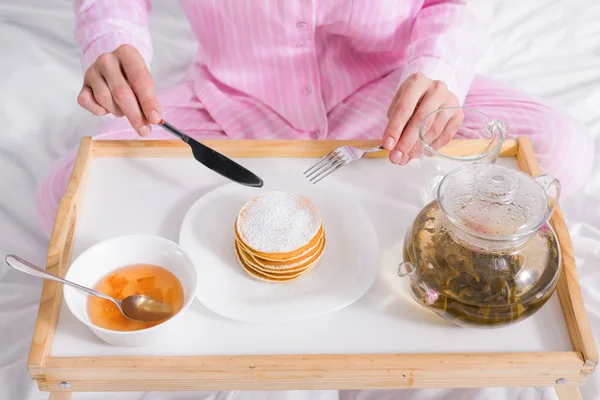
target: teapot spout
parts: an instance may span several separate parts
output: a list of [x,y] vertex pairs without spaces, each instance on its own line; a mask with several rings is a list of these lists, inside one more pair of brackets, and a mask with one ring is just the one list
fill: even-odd
[[411,291],[412,295],[417,301],[422,303],[427,306],[432,305],[439,297],[439,293],[424,282],[415,274],[416,266],[410,262],[403,262],[399,264],[398,275],[401,277],[409,276],[411,281]]

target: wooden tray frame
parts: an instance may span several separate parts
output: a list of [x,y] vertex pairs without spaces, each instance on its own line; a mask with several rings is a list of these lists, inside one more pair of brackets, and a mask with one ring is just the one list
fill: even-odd
[[[577,276],[572,241],[559,207],[550,220],[559,239],[563,260],[563,266],[557,289],[573,350],[560,352],[495,353],[297,355],[138,357],[56,357],[50,355],[62,300],[62,291],[59,285],[50,281],[44,281],[28,362],[30,376],[37,381],[40,390],[50,392],[50,399],[71,399],[71,392],[84,391],[264,390],[303,389],[365,389],[469,387],[554,386],[561,400],[581,399],[578,388],[594,370],[599,358],[587,317]],[[191,157],[188,146],[180,141],[94,141],[89,137],[83,137],[68,185],[59,205],[48,248],[47,271],[63,277],[70,263],[71,252],[90,159],[104,157]],[[279,157],[292,158],[321,157],[339,145],[376,146],[378,142],[368,141],[208,141],[204,143],[231,157]],[[520,168],[535,177],[541,173],[528,137],[504,142],[500,157],[517,157]],[[479,140],[454,140],[443,150],[448,154],[470,154],[483,147]],[[386,157],[385,152],[369,156]]]

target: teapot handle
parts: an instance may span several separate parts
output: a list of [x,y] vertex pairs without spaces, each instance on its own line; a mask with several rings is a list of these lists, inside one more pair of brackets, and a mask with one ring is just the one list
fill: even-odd
[[493,121],[499,131],[499,135],[502,140],[503,141],[507,139],[508,137],[509,128],[508,124],[504,121],[500,120],[495,120]]
[[485,149],[480,154],[487,154],[490,150],[490,149],[494,148],[494,153],[491,158],[486,161],[487,162],[495,163],[500,153],[502,145],[508,136],[508,124],[501,120],[493,120],[486,124],[486,128],[493,138]]
[[[549,217],[553,214],[559,201],[561,190],[561,185],[559,180],[552,176],[547,174],[540,174],[535,180],[545,191],[549,201],[550,205],[550,210]],[[552,197],[549,192],[552,187],[554,187],[555,194]]]

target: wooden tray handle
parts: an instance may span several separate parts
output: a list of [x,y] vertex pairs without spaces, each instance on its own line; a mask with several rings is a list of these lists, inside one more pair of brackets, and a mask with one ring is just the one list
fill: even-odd
[[[581,374],[586,377],[594,371],[598,363],[599,356],[587,317],[576,269],[573,245],[568,229],[563,217],[560,205],[557,205],[549,223],[553,228],[558,238],[563,260],[561,275],[558,282],[557,289],[563,313],[574,350],[581,352],[584,359],[584,363]],[[531,142],[528,137],[518,137],[518,161],[521,169],[535,178],[542,173],[534,154]]]
[[[71,251],[76,227],[78,211],[77,209],[83,192],[82,187],[87,173],[87,167],[91,152],[91,138],[86,137],[81,140],[80,145],[67,187],[59,203],[57,212],[48,247],[46,266],[47,271],[63,278],[70,264]],[[32,377],[40,376],[45,363],[45,359],[50,353],[62,300],[62,289],[60,284],[47,280],[43,283],[39,309],[31,345],[28,363],[29,370]]]

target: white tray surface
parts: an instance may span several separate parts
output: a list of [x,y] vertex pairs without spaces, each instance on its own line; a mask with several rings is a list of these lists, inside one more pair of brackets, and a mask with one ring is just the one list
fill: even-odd
[[[377,232],[381,254],[380,272],[376,283],[363,298],[343,310],[317,318],[291,323],[267,324],[247,324],[228,320],[210,312],[197,301],[177,323],[179,327],[173,337],[154,345],[141,348],[114,347],[99,340],[62,305],[52,351],[52,356],[120,356],[300,354],[421,353],[565,351],[572,349],[557,295],[553,296],[543,309],[530,318],[515,325],[496,329],[457,328],[417,305],[409,298],[406,285],[396,274],[397,265],[402,259],[402,241],[407,227],[422,207],[419,193],[422,181],[418,161],[403,167],[394,166],[384,159],[366,159],[341,169],[320,183],[325,186],[330,179],[350,184],[371,218]],[[210,190],[229,182],[191,159],[123,158],[93,159],[80,213],[72,260],[93,244],[118,235],[140,233],[159,235],[178,242],[180,224],[185,213],[198,197]],[[292,179],[304,179],[301,174],[315,159],[260,159],[245,158],[236,160],[262,176],[283,176]],[[517,167],[515,159],[501,159],[501,163]]]

